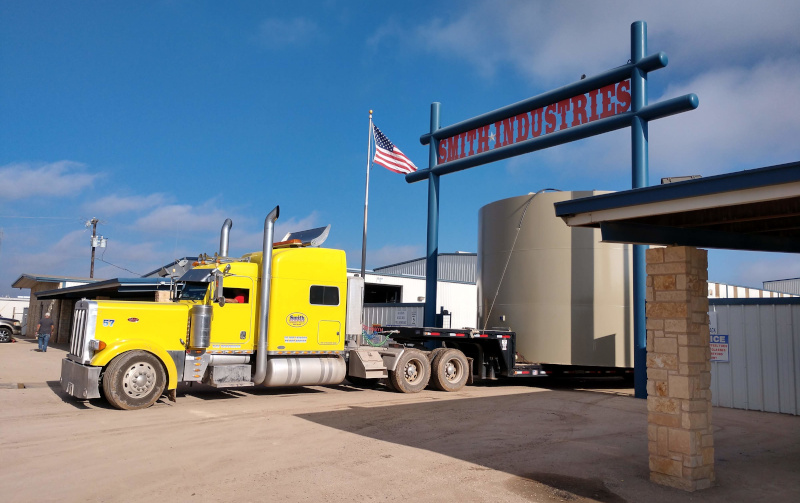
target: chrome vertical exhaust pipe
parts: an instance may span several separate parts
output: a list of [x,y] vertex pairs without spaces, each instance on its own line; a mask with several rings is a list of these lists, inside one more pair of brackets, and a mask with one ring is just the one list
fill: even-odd
[[232,226],[232,219],[226,219],[223,224],[221,231],[220,241],[219,256],[222,257],[227,257],[229,248],[229,236],[230,230]]
[[272,260],[272,256],[274,236],[274,224],[279,216],[279,206],[276,206],[265,218],[262,250],[261,279],[260,297],[259,302],[258,337],[256,357],[256,368],[253,380],[254,385],[261,385],[265,381],[267,366],[267,342],[270,301],[270,295]]

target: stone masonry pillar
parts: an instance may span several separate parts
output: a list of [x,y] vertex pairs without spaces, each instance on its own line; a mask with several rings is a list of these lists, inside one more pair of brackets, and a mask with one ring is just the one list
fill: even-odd
[[646,253],[647,271],[646,307],[647,325],[647,389],[649,465],[653,482],[690,491],[709,488],[715,480],[713,438],[711,423],[710,358],[710,343],[708,319],[707,274],[707,251],[691,247],[650,248]]

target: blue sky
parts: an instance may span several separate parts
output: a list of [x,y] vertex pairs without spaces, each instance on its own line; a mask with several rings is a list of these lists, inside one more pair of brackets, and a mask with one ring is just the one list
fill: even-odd
[[[259,249],[264,215],[278,203],[282,209],[277,232],[333,224],[327,246],[345,249],[350,267],[359,267],[369,108],[381,130],[420,167],[427,167],[428,151],[418,140],[428,130],[430,102],[442,102],[442,126],[457,122],[624,64],[630,56],[630,24],[638,19],[648,22],[649,52],[666,51],[670,66],[650,74],[650,103],[694,91],[701,99],[698,110],[650,123],[650,184],[668,176],[724,173],[800,160],[800,34],[800,3],[788,1],[732,2],[651,2],[415,1],[387,3],[359,1],[229,2],[193,1],[106,2],[0,1],[0,294],[19,295],[10,285],[21,273],[89,276],[90,242],[84,222],[96,216],[108,244],[96,266],[95,277],[109,278],[147,272],[179,257],[217,251],[222,220],[232,217],[231,255]],[[442,177],[440,251],[477,250],[477,210],[489,202],[551,187],[567,190],[622,190],[630,188],[630,135],[628,129]],[[427,184],[407,184],[403,177],[377,166],[371,171],[368,268],[421,256],[425,251]],[[711,251],[709,280],[756,287],[765,280],[800,276],[800,260],[794,255]]]

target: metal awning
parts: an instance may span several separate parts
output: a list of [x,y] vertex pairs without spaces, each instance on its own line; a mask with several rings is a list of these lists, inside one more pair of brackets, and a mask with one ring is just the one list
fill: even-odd
[[162,290],[169,290],[171,283],[169,279],[161,278],[117,278],[98,282],[59,289],[37,292],[36,297],[41,300],[52,299],[64,299],[95,298],[99,297],[110,298],[125,298],[134,297],[144,294],[150,294]]
[[758,251],[789,252],[800,252],[800,162],[786,164],[595,196],[556,203],[556,214],[570,226],[600,227],[603,241],[641,244],[673,245]]
[[21,276],[11,284],[12,288],[26,288],[30,289],[35,287],[42,283],[92,283],[104,280],[99,279],[75,277],[63,276],[26,274],[21,274]]

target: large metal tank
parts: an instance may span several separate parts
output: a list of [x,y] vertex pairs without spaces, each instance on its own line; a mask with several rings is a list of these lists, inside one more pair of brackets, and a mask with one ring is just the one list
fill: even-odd
[[554,202],[606,193],[597,191],[574,191],[570,192],[543,192],[500,200],[482,207],[479,213],[478,274],[478,328],[504,327],[516,331],[518,354],[529,362],[571,365],[633,367],[632,264],[632,250],[630,245],[602,243],[599,229],[571,228],[555,215]]

